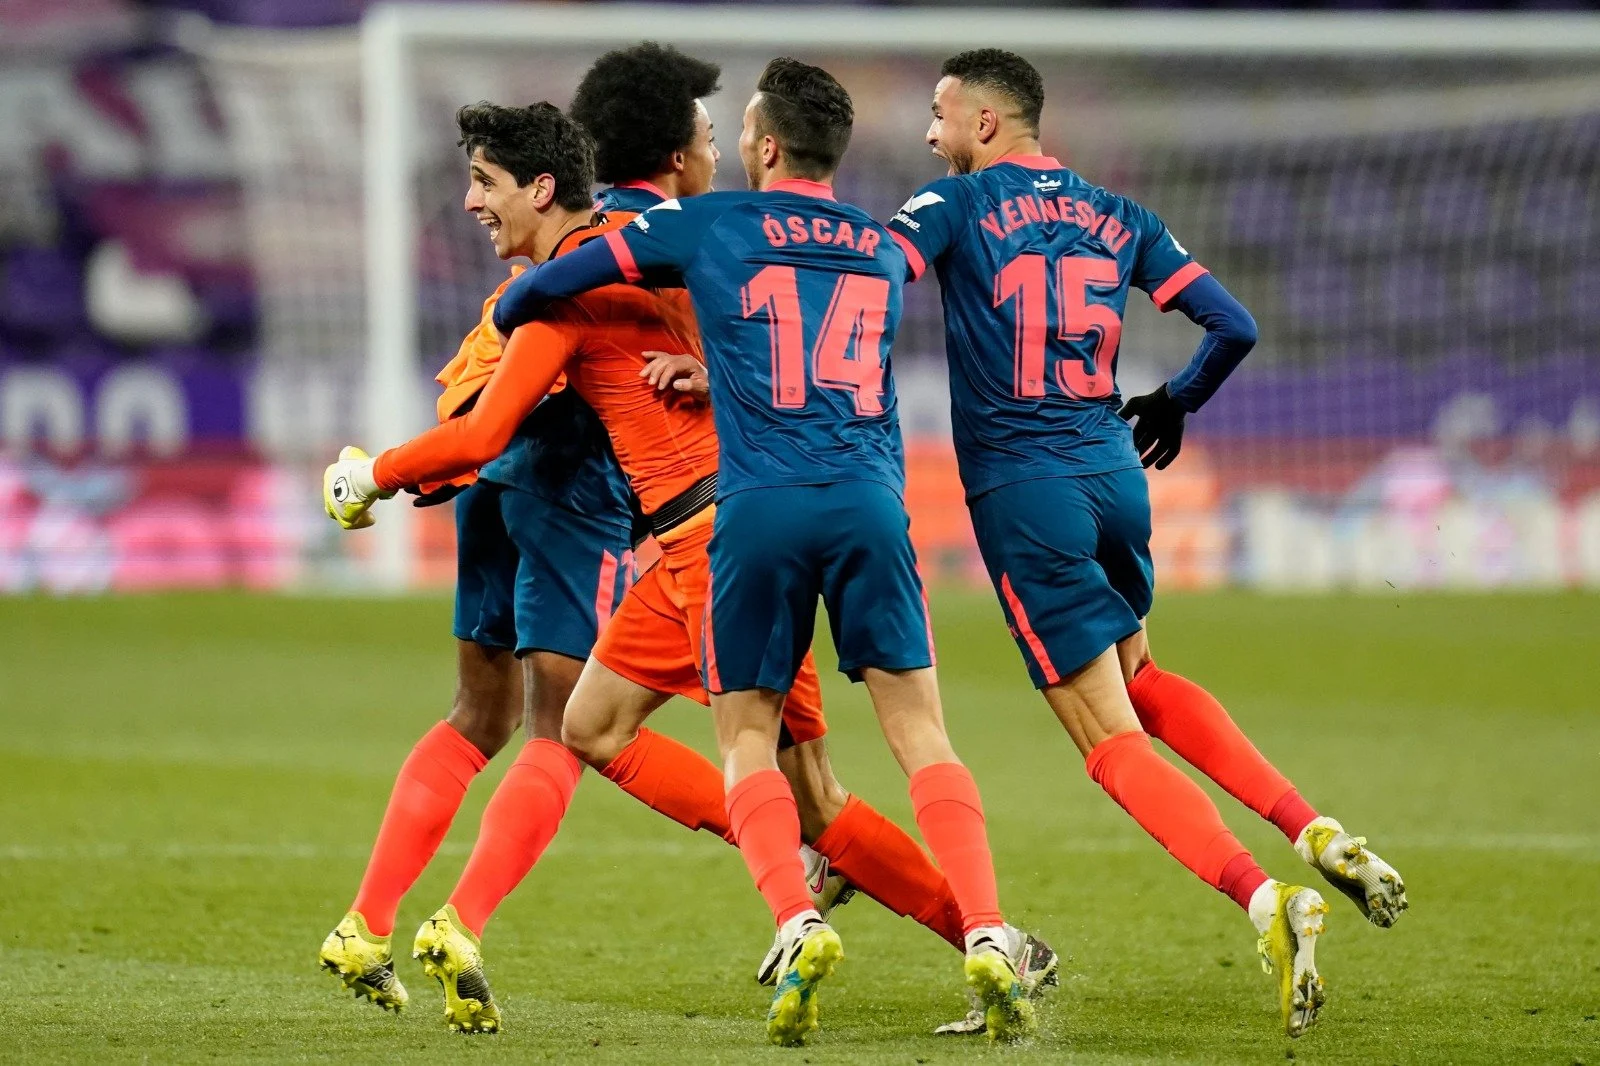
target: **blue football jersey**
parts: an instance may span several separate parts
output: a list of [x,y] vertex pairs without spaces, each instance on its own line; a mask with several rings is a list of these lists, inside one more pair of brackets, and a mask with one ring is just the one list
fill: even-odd
[[684,285],[690,292],[707,361],[715,424],[720,440],[719,494],[724,497],[747,488],[870,480],[904,491],[904,458],[889,353],[901,314],[906,258],[882,226],[857,207],[835,201],[826,184],[790,180],[760,192],[720,192],[661,203],[606,237],[626,277]]
[[1012,156],[974,173],[941,178],[921,188],[893,217],[887,227],[907,255],[913,278],[932,265],[941,283],[952,406],[953,433],[963,483],[969,498],[1001,485],[1042,477],[1096,473],[1140,466],[1128,425],[1117,415],[1116,358],[1130,285],[1148,292],[1163,311],[1186,284],[1205,273],[1154,214],[1132,200],[1092,184],[1053,158]]

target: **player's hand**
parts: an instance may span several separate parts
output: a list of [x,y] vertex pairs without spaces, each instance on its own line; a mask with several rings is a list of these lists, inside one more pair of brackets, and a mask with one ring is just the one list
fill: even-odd
[[1133,442],[1144,467],[1163,470],[1177,457],[1181,448],[1186,412],[1170,395],[1165,384],[1148,394],[1127,399],[1119,413],[1124,419],[1133,423]]
[[404,491],[415,497],[412,502],[412,507],[421,508],[437,506],[452,500],[469,486],[451,482],[427,492],[416,486],[407,486]]
[[394,494],[379,491],[372,472],[375,461],[359,448],[347,445],[340,453],[338,461],[328,466],[324,471],[323,490],[325,509],[328,515],[344,529],[366,528],[374,524],[375,518],[370,512],[371,505],[378,500]]
[[709,397],[709,382],[705,366],[696,357],[686,354],[674,354],[652,351],[642,353],[650,361],[641,369],[639,377],[645,378],[659,391],[670,389],[704,399]]

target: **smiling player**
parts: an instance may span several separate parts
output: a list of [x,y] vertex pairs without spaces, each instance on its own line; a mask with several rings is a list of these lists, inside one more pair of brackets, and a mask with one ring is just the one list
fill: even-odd
[[[1089,774],[1178,860],[1245,910],[1258,932],[1265,963],[1278,971],[1282,1022],[1290,1037],[1313,1024],[1324,995],[1313,954],[1328,906],[1314,890],[1271,880],[1226,827],[1209,796],[1150,746],[1152,734],[1279,828],[1309,863],[1360,906],[1376,925],[1391,925],[1408,903],[1398,874],[1332,819],[1320,818],[1203,689],[1153,665],[1143,623],[1153,601],[1149,500],[1141,462],[1163,469],[1178,453],[1185,414],[1202,406],[1256,342],[1254,321],[1146,208],[1090,183],[1041,151],[1038,138],[1044,86],[1037,70],[1015,54],[988,48],[956,55],[943,65],[927,140],[952,173],[920,189],[888,223],[915,279],[933,266],[943,292],[956,451],[978,544],[1031,677],[1084,756]],[[1158,391],[1129,400],[1120,417],[1114,369],[1129,287],[1145,290],[1161,310],[1176,308],[1207,331],[1190,364]]]

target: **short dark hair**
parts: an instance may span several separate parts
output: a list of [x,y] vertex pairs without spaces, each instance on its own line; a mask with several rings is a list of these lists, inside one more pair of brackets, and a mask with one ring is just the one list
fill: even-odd
[[1036,136],[1039,131],[1041,114],[1045,97],[1043,80],[1037,69],[1020,55],[1000,49],[986,48],[962,52],[946,60],[941,69],[941,76],[958,78],[965,86],[990,90],[1004,96],[1016,105],[1018,118],[1029,126]]
[[594,152],[592,143],[582,128],[551,103],[540,102],[528,107],[502,106],[485,101],[461,107],[456,115],[461,145],[470,156],[481,148],[484,160],[507,170],[521,187],[531,183],[541,174],[550,174],[555,180],[555,203],[569,211],[578,211],[592,204],[591,188],[594,183]]
[[849,143],[853,125],[853,102],[844,87],[827,71],[786,57],[772,59],[761,75],[756,88],[762,95],[759,111],[764,124],[763,131],[777,139],[792,170],[806,178],[824,178],[836,171]]
[[694,136],[695,101],[719,91],[720,66],[691,57],[669,46],[647,41],[629,48],[611,51],[600,57],[583,76],[568,113],[584,127],[596,145],[596,175],[600,181],[610,184],[647,178],[667,170],[669,156],[691,144]]

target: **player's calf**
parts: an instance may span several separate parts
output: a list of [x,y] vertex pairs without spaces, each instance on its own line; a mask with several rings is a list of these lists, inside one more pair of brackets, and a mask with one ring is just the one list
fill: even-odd
[[1302,831],[1294,846],[1299,855],[1330,883],[1354,902],[1373,925],[1385,928],[1392,926],[1409,906],[1404,883],[1397,871],[1368,848],[1366,838],[1352,836],[1333,818],[1317,817]]

